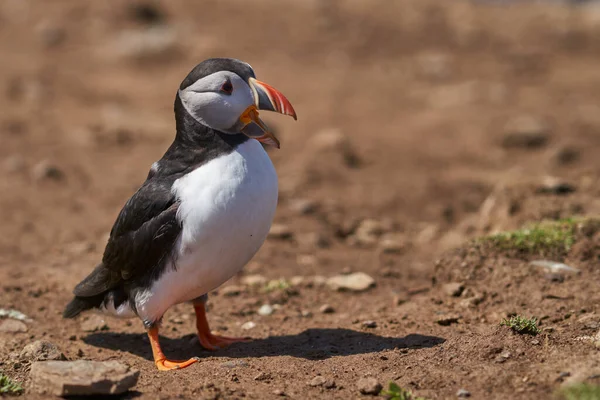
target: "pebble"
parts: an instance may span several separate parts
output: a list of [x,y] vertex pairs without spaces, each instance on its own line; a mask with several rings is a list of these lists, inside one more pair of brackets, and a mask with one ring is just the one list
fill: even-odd
[[332,306],[328,304],[323,304],[319,309],[320,312],[324,314],[330,314],[335,312],[335,310]]
[[356,230],[353,236],[353,238],[356,242],[357,245],[364,246],[368,246],[373,245],[377,242],[379,238],[384,232],[384,228],[381,222],[374,219],[366,219],[361,221]]
[[30,377],[30,390],[34,393],[57,396],[111,395],[122,394],[137,384],[139,371],[132,369],[128,366],[117,361],[93,361],[80,360],[76,361],[45,361],[32,363]]
[[83,321],[81,324],[81,329],[85,332],[94,332],[104,330],[108,330],[109,328],[104,318],[99,315],[90,315],[87,320]]
[[32,177],[35,181],[50,180],[58,181],[64,179],[64,174],[57,166],[46,160],[43,160],[35,165],[32,169],[31,173]]
[[298,244],[304,247],[317,248],[326,248],[330,246],[329,240],[322,234],[318,232],[309,232],[302,234],[298,235],[297,240]]
[[498,363],[503,363],[510,358],[511,354],[510,352],[506,351],[504,351],[495,358],[495,362]]
[[357,385],[359,392],[363,394],[373,395],[373,396],[377,395],[381,392],[382,386],[375,378],[370,377],[366,378],[362,378],[358,380]]
[[375,280],[370,276],[362,272],[358,272],[345,275],[337,275],[329,278],[326,282],[329,287],[333,290],[340,291],[344,291],[361,292],[369,289],[375,286]]
[[272,378],[271,374],[263,372],[261,372],[253,378],[256,381],[263,381],[272,379]]
[[536,149],[544,146],[549,142],[551,128],[546,122],[539,118],[532,116],[521,116],[510,120],[505,124],[504,133],[504,137],[502,141],[502,146],[506,148],[517,148]]
[[259,309],[257,312],[259,315],[263,316],[267,316],[271,315],[274,311],[274,309],[271,305],[267,304],[263,304]]
[[287,225],[281,224],[273,224],[268,234],[268,238],[281,240],[290,239],[294,236],[291,230]]
[[293,211],[301,215],[306,215],[314,213],[318,209],[318,204],[314,200],[306,199],[295,199],[289,203],[289,208]]
[[445,326],[449,326],[450,325],[458,322],[461,317],[458,315],[445,315],[437,318],[436,321],[439,325]]
[[468,391],[464,389],[459,389],[456,394],[458,398],[467,398],[471,396],[471,393]]
[[286,396],[285,392],[283,390],[279,389],[274,389],[272,393],[277,396]]
[[245,285],[250,286],[262,286],[266,284],[267,280],[264,276],[260,275],[248,275],[241,278],[241,282]]
[[377,323],[376,322],[371,320],[367,320],[362,322],[362,326],[366,328],[375,328],[377,327]]
[[308,384],[313,387],[317,387],[321,386],[326,388],[329,389],[334,388],[336,385],[334,380],[329,378],[326,378],[322,376],[315,376]]
[[0,309],[0,317],[5,317],[21,321],[33,321],[28,316],[21,312],[17,310],[13,309]]
[[549,272],[554,273],[566,272],[579,274],[580,270],[579,269],[572,267],[563,263],[547,260],[535,260],[530,262],[531,265],[538,267],[547,269]]
[[575,192],[577,187],[567,182],[563,181],[558,178],[552,177],[546,177],[538,188],[537,191],[538,193],[559,195],[563,195]]
[[0,324],[0,332],[5,333],[20,333],[27,332],[28,328],[26,324],[21,321],[13,319],[5,319]]
[[252,321],[249,321],[241,325],[241,329],[246,330],[250,330],[256,327],[257,325],[256,323]]
[[383,253],[390,254],[399,254],[404,250],[406,246],[404,237],[400,235],[396,234],[385,234],[381,239],[379,243],[379,248]]
[[244,288],[239,286],[233,285],[227,285],[229,286],[224,286],[220,291],[221,294],[228,297],[232,297],[237,296],[244,291]]
[[19,359],[23,361],[36,361],[59,360],[65,360],[65,357],[60,350],[56,345],[50,342],[42,340],[38,340],[24,347],[19,356]]
[[464,285],[462,283],[454,282],[444,284],[442,288],[446,295],[453,297],[459,297],[462,293],[464,289]]
[[292,276],[289,281],[291,286],[298,286],[303,284],[304,282],[305,284],[305,277],[301,276]]

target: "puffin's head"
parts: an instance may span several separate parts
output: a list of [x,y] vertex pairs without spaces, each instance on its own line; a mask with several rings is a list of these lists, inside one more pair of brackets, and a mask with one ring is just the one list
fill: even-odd
[[187,76],[181,84],[178,94],[186,111],[199,123],[226,134],[233,134],[242,133],[261,142],[279,147],[279,142],[259,117],[258,110],[268,110],[291,116],[296,120],[296,114],[292,106],[283,94],[271,86],[257,80],[253,70],[250,65],[239,60],[226,58],[212,58],[204,61],[197,65]]

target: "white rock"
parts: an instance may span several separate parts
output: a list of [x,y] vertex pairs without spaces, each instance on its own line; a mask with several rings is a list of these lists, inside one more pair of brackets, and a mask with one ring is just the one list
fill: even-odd
[[368,275],[362,272],[357,272],[346,275],[338,275],[331,277],[327,280],[327,284],[331,289],[339,291],[348,291],[359,292],[364,291],[374,286],[375,286],[375,280]]
[[256,323],[252,321],[249,321],[241,325],[241,328],[244,330],[250,330],[256,327]]
[[259,309],[257,312],[259,315],[263,316],[267,316],[271,315],[274,311],[274,309],[271,305],[267,304],[263,304]]

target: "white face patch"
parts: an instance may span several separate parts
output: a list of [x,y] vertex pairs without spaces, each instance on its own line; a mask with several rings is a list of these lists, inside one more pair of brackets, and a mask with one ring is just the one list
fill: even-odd
[[[239,75],[229,71],[220,71],[200,79],[191,85],[184,89],[179,91],[179,95],[185,108],[195,120],[204,125],[222,132],[229,133],[238,133],[229,131],[238,121],[241,114],[250,106],[254,104],[254,99],[251,88]],[[226,81],[231,82],[233,89],[230,95],[221,91],[221,88]]]

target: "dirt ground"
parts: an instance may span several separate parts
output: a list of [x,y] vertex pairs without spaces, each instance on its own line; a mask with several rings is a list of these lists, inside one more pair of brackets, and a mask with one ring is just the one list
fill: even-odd
[[[594,231],[579,235],[570,251],[558,251],[552,259],[580,269],[580,274],[548,274],[528,262],[549,257],[468,244],[474,238],[541,220],[600,215],[600,11],[599,7],[526,4],[505,6],[463,1],[404,0],[400,1],[192,1],[133,2],[3,0],[0,9],[0,308],[16,309],[33,318],[23,333],[0,332],[0,369],[27,385],[27,365],[10,361],[25,345],[41,338],[57,345],[68,359],[119,360],[142,372],[131,398],[353,399],[362,397],[356,381],[371,376],[385,386],[390,380],[426,399],[452,399],[464,388],[476,399],[548,399],[564,383],[583,381],[600,384],[600,351],[584,339],[600,330],[600,236]],[[201,357],[201,362],[187,369],[168,373],[156,371],[141,322],[106,319],[105,329],[87,333],[82,326],[91,315],[64,321],[60,315],[73,287],[100,259],[108,233],[118,212],[174,138],[173,100],[178,85],[195,63],[212,56],[236,57],[252,64],[259,78],[280,89],[296,107],[298,122],[275,115],[267,116],[282,142],[282,150],[269,150],[280,178],[280,201],[275,222],[287,234],[271,236],[244,272],[211,295],[209,319],[214,329],[229,335],[253,336],[254,341],[215,352],[203,351],[195,340],[192,306],[176,305],[164,318],[162,333],[165,352],[174,358]],[[375,279],[376,287],[361,293],[335,292],[323,283],[324,277],[362,271]],[[498,323],[512,313],[541,318],[539,336],[518,335]],[[250,274],[285,282],[252,288],[242,280]],[[315,386],[308,384],[319,374],[335,384]],[[276,308],[270,316],[256,313],[264,303]],[[456,283],[463,288],[454,297],[447,283]],[[241,327],[250,320],[257,326],[247,331]],[[334,312],[320,312],[328,304]]]

